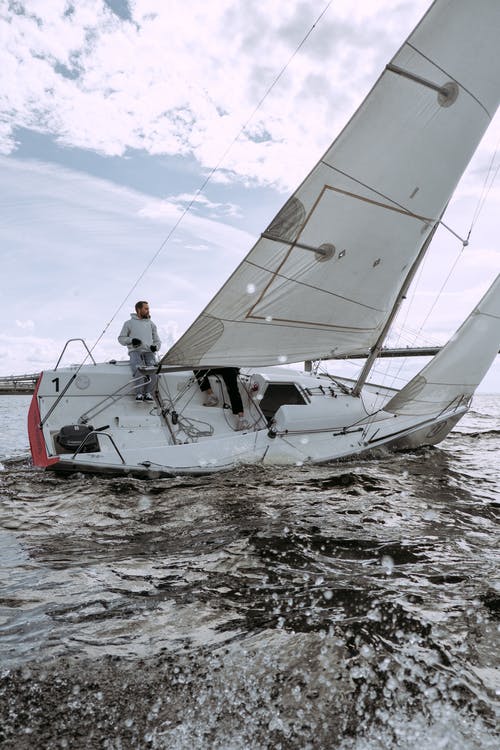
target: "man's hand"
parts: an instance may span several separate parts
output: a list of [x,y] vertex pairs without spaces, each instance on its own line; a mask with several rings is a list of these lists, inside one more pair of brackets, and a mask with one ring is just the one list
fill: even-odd
[[134,347],[138,347],[139,346],[143,343],[142,342],[140,339],[136,338],[132,338],[132,340],[131,342]]
[[151,345],[150,348],[151,352],[156,352],[158,347],[155,345]]

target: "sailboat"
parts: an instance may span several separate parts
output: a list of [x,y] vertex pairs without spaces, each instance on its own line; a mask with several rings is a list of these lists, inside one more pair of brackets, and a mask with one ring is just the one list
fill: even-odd
[[[446,345],[400,390],[375,384],[368,379],[400,306],[442,220],[451,195],[495,113],[500,95],[498,44],[500,36],[500,5],[497,0],[435,0],[328,150],[258,238],[254,246],[200,315],[153,369],[144,368],[139,378],[155,378],[154,402],[147,404],[134,400],[136,386],[128,362],[93,363],[44,371],[39,378],[29,411],[28,428],[34,465],[63,472],[95,472],[152,477],[225,471],[242,464],[289,465],[326,462],[359,456],[380,449],[411,449],[440,443],[468,410],[474,392],[491,365],[500,348],[500,275]],[[367,359],[357,379],[318,374],[290,364],[364,355]],[[238,430],[221,370],[238,367],[238,386],[247,423]],[[194,371],[205,370],[219,406],[207,409]]]

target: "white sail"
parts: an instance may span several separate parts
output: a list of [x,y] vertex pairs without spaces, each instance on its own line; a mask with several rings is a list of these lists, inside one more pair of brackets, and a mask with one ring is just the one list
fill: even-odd
[[365,352],[378,339],[410,267],[441,214],[497,108],[500,92],[498,41],[500,37],[500,1],[494,0],[436,0],[387,68],[341,134],[275,218],[242,263],[193,324],[164,357],[163,364],[191,366],[261,366]]
[[451,406],[466,403],[470,398],[490,367],[500,348],[500,274],[480,302],[455,334],[434,358],[384,407],[384,411],[402,415],[435,415]]

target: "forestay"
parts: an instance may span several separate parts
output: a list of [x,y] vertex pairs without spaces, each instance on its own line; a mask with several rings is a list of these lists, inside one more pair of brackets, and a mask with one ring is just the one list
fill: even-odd
[[164,355],[164,364],[192,366],[260,366],[366,352],[378,338],[413,261],[443,211],[457,183],[496,110],[498,102],[500,11],[499,0],[437,0],[388,66],[344,130],[264,232],[245,259],[180,340]]

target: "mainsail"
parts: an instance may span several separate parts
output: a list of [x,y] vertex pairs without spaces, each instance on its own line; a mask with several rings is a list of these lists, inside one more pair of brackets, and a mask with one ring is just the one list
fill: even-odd
[[436,0],[380,77],[348,124],[268,227],[247,256],[193,324],[163,358],[164,364],[189,366],[262,366],[365,352],[377,341],[412,264],[437,222],[498,106],[499,92],[500,1],[491,0]]

